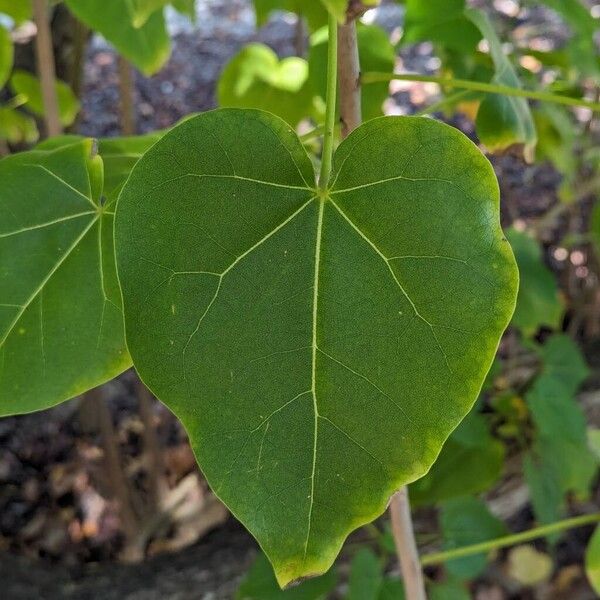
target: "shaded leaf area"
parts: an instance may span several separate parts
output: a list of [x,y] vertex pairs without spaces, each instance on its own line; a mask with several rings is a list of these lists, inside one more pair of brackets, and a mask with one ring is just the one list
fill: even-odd
[[466,52],[473,51],[481,38],[481,34],[478,29],[464,14],[465,6],[465,0],[431,0],[427,2],[420,0],[406,0],[405,26],[402,40],[402,44],[411,44],[424,41],[432,41],[451,49]]
[[416,506],[436,504],[458,496],[477,493],[490,489],[499,478],[503,469],[505,454],[504,445],[492,436],[485,418],[476,412],[471,412],[452,434],[444,446],[440,455],[427,475],[410,486],[411,503]]
[[0,162],[0,328],[0,412],[5,415],[42,409],[77,395],[116,376],[131,364],[124,343],[120,294],[115,269],[112,228],[114,214],[100,204],[103,181],[103,162],[94,152],[92,140],[87,140],[53,151],[33,151],[6,158]]
[[498,189],[492,170],[477,148],[455,129],[427,119],[385,118],[368,122],[345,140],[337,151],[331,189],[319,199],[312,164],[291,128],[270,114],[253,111],[221,110],[192,118],[162,138],[137,164],[119,199],[116,228],[119,275],[124,295],[128,344],[142,379],[183,420],[202,469],[215,492],[253,533],[273,563],[280,584],[323,572],[332,564],[348,532],[382,514],[393,491],[427,472],[446,438],[472,407],[494,356],[498,340],[514,309],[517,268],[498,224]]
[[[446,549],[457,548],[486,541],[500,537],[508,533],[504,523],[491,514],[484,502],[472,497],[464,497],[451,500],[442,505],[440,523]],[[448,561],[445,565],[448,573],[453,577],[465,580],[473,578],[480,574],[486,566],[487,560],[486,554],[482,554]]]
[[167,34],[162,11],[154,11],[142,26],[135,28],[131,21],[129,3],[122,0],[66,0],[67,6],[77,17],[91,29],[100,33],[124,56],[129,60],[146,75],[152,75],[162,67],[170,55],[170,41]]

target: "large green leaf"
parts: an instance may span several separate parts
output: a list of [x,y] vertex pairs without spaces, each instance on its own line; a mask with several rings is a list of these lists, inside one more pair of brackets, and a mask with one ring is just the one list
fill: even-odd
[[245,46],[225,67],[218,84],[218,100],[220,106],[238,108],[257,108],[277,115],[293,126],[297,125],[301,119],[310,116],[313,97],[308,78],[308,62],[301,58],[291,57],[280,60],[274,51],[267,46],[256,43]]
[[130,360],[124,344],[121,302],[115,271],[112,228],[114,214],[99,204],[102,188],[102,161],[94,152],[91,139],[52,152],[36,151],[18,154],[0,161],[0,319],[0,414],[22,413],[49,407],[107,381],[130,366]]
[[14,50],[12,40],[9,32],[0,24],[0,89],[4,86],[9,77],[13,67]]
[[[521,98],[502,95],[490,94],[482,102],[477,115],[476,123],[477,133],[480,139],[491,152],[500,151],[516,145],[522,145],[524,149],[524,156],[530,162],[534,160],[537,137],[535,125],[527,100]],[[523,87],[513,66],[507,56],[492,24],[486,14],[481,11],[470,9],[466,9],[465,14],[478,28],[489,44],[490,52],[496,71],[491,83],[519,88]]]
[[[361,72],[368,72],[373,71],[390,73],[394,72],[395,58],[395,51],[387,33],[379,27],[374,25],[358,25],[357,33]],[[327,80],[327,58],[328,28],[324,28],[311,35],[311,44],[309,57],[310,77],[316,92],[323,98],[326,98]],[[383,115],[383,104],[389,95],[389,85],[386,81],[382,83],[370,83],[361,87],[362,114],[364,121]]]
[[146,75],[151,75],[157,72],[167,60],[170,54],[170,43],[166,28],[163,14],[161,10],[153,12],[144,24],[137,28],[132,24],[130,11],[128,3],[123,0],[65,0],[66,4],[76,16],[90,28],[100,33],[124,56]]
[[[33,113],[39,116],[43,116],[45,111],[40,81],[34,76],[26,71],[16,70],[13,74],[10,81],[10,85],[14,92],[23,96],[25,100],[25,106]],[[59,108],[59,114],[60,120],[63,126],[70,126],[75,120],[80,108],[80,103],[69,86],[65,83],[61,81],[56,81],[56,90]]]
[[514,257],[499,227],[499,190],[490,164],[464,135],[449,126],[424,118],[381,118],[366,123],[345,140],[335,153],[333,183],[325,193],[316,191],[314,168],[299,139],[284,122],[266,112],[228,109],[205,113],[176,127],[151,148],[137,164],[119,198],[116,223],[117,262],[124,299],[128,345],[142,379],[183,421],[199,462],[212,488],[256,537],[274,565],[280,585],[329,569],[348,533],[382,514],[393,491],[427,473],[446,438],[473,406],[514,307],[517,279]]
[[541,326],[558,328],[564,310],[563,303],[559,294],[558,286],[553,274],[543,262],[541,249],[538,243],[527,234],[510,228],[506,234],[514,250],[521,275],[521,284],[519,290],[517,305],[512,323],[527,335],[534,335]]

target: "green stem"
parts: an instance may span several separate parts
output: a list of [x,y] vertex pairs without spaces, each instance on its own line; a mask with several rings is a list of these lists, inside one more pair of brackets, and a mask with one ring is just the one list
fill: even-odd
[[543,537],[566,530],[600,522],[600,513],[595,513],[590,515],[585,515],[564,520],[548,525],[532,529],[527,531],[464,547],[441,552],[428,554],[421,557],[421,562],[423,566],[437,565],[451,560],[489,552],[493,550],[515,545]]
[[578,98],[574,98],[540,91],[528,90],[514,87],[475,81],[414,74],[393,74],[373,72],[369,72],[362,75],[362,84],[368,84],[396,80],[434,83],[444,86],[496,94],[512,96],[572,106],[577,106],[600,112],[600,103]]
[[320,190],[325,191],[328,186],[332,169],[333,152],[337,93],[338,29],[337,19],[333,16],[329,15],[328,59],[327,82],[326,115],[323,149],[319,186]]

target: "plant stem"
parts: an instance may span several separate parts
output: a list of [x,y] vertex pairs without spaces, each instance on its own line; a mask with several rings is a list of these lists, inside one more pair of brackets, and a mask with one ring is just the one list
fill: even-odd
[[338,25],[335,17],[330,14],[328,28],[329,33],[328,44],[327,92],[326,105],[326,117],[322,159],[319,183],[319,187],[321,191],[327,190],[332,170],[333,151],[334,141],[335,120],[337,101],[337,73],[338,51]]
[[338,32],[339,39],[338,54],[338,69],[340,104],[340,116],[342,127],[342,138],[346,137],[356,128],[360,125],[362,120],[361,99],[360,62],[357,39],[356,21],[352,20],[339,27]]
[[119,86],[121,122],[121,134],[127,136],[135,134],[135,110],[133,96],[133,90],[134,86],[132,66],[126,58],[119,54],[118,58]]
[[397,553],[399,557],[405,591],[407,600],[426,600],[424,581],[413,529],[408,491],[408,487],[404,486],[391,498],[390,509],[392,532]]
[[575,98],[539,91],[529,90],[507,86],[475,81],[406,73],[402,74],[393,74],[374,72],[369,72],[362,75],[362,83],[366,84],[396,80],[434,83],[444,86],[496,94],[512,96],[572,106],[577,106],[587,108],[593,111],[600,111],[600,103],[586,100],[581,98]]
[[56,87],[56,78],[54,52],[49,22],[48,8],[46,0],[33,0],[33,9],[37,32],[35,39],[38,75],[40,79],[47,136],[54,136],[62,134],[62,129],[59,116],[59,108]]
[[421,561],[424,566],[434,565],[442,563],[455,559],[489,552],[489,551],[519,544],[525,542],[530,541],[556,533],[575,528],[600,522],[600,513],[593,513],[595,514],[585,515],[563,520],[552,524],[532,529],[531,530],[460,548],[426,555],[422,557]]

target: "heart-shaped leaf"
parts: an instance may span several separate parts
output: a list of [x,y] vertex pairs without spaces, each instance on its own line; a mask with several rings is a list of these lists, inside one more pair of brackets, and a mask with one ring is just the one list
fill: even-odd
[[100,205],[102,186],[102,160],[94,155],[92,140],[86,140],[51,152],[37,151],[18,154],[0,161],[0,334],[0,414],[5,415],[43,409],[79,394],[112,378],[130,366],[130,359],[125,349],[120,295],[115,271],[112,228],[114,214]]
[[157,72],[168,59],[170,52],[170,41],[167,33],[163,12],[159,10],[152,13],[143,24],[138,27],[133,27],[130,3],[123,0],[65,0],[68,7],[76,16],[91,29],[100,33],[124,56],[146,75],[151,75]]
[[184,422],[198,460],[212,488],[257,538],[274,565],[280,585],[328,570],[349,532],[381,515],[395,489],[426,474],[448,436],[473,405],[514,307],[517,279],[514,257],[499,228],[499,189],[489,162],[463,134],[444,124],[421,118],[379,118],[364,124],[342,143],[335,154],[332,184],[327,191],[316,191],[312,163],[290,126],[267,112],[229,109],[199,115],[170,131],[137,163],[118,200],[115,236],[119,276],[123,292],[128,345],[143,380]]

